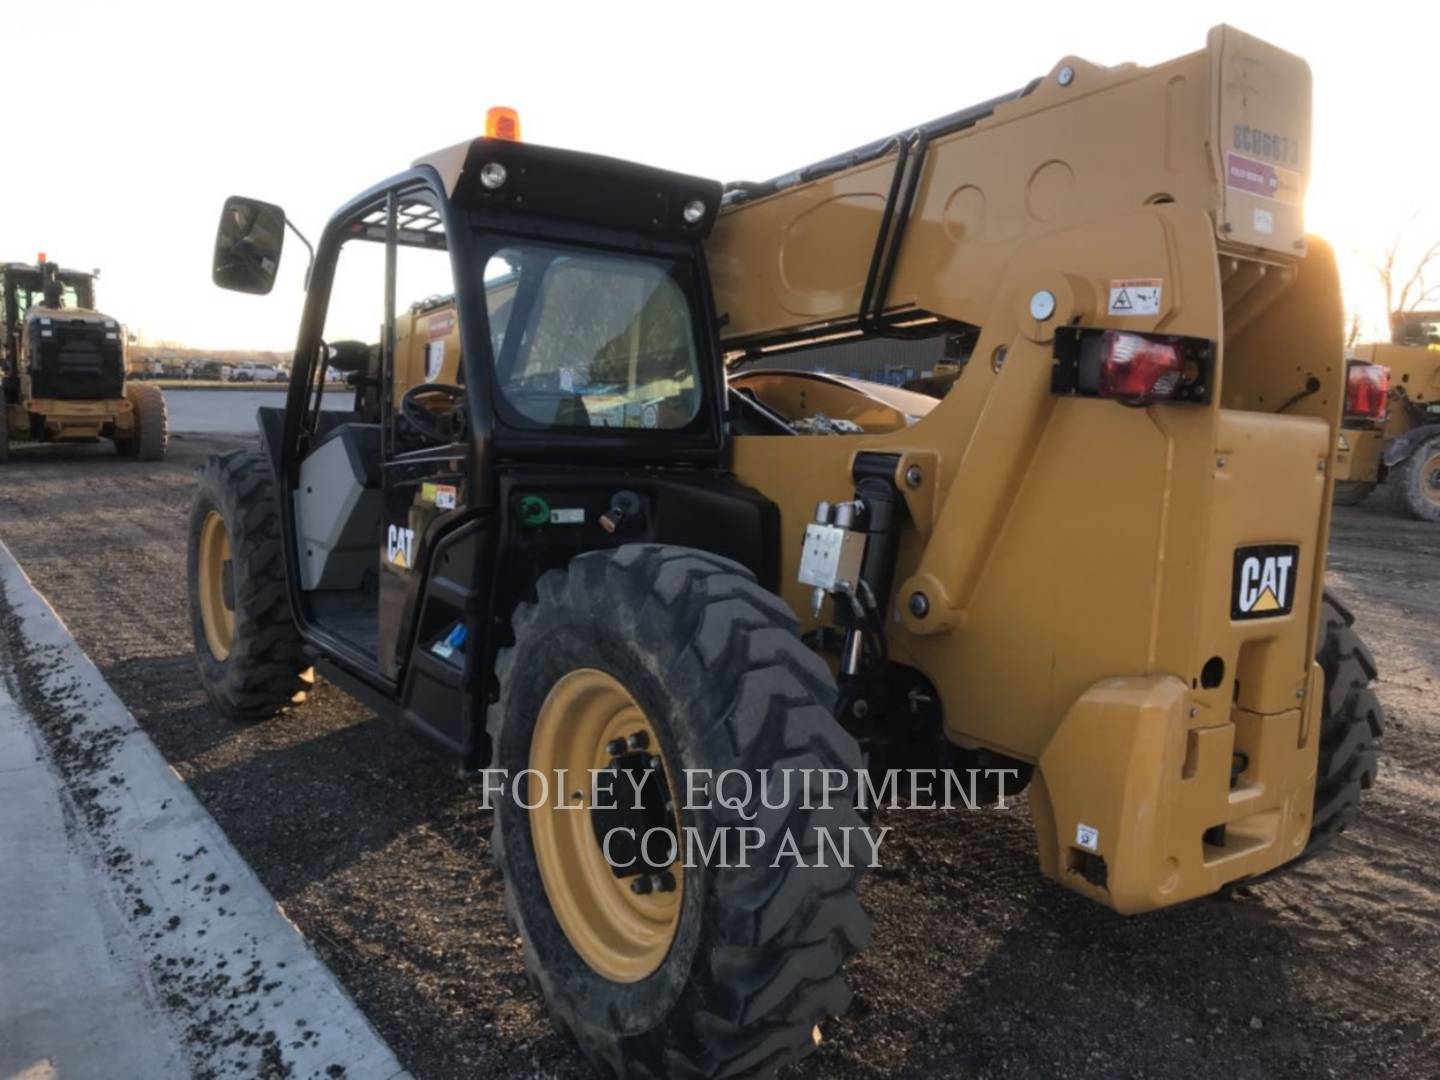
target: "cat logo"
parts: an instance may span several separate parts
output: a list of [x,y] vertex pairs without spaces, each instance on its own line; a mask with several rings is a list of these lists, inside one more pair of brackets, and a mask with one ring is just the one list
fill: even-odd
[[1240,548],[1235,551],[1232,590],[1231,619],[1242,620],[1284,616],[1292,611],[1298,574],[1298,547],[1293,545],[1261,545]]
[[413,563],[414,529],[391,525],[388,530],[387,551],[387,559],[390,564],[399,568],[409,570]]

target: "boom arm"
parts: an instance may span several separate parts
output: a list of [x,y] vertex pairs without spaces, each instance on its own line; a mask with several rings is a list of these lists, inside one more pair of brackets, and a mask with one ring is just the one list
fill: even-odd
[[[862,321],[866,284],[884,276],[890,228],[901,230],[887,288],[874,302],[890,323],[945,319],[981,326],[1007,264],[1026,241],[1168,202],[1209,213],[1222,255],[1284,271],[1305,253],[1301,200],[1309,164],[1311,83],[1305,61],[1223,25],[1210,32],[1206,49],[1149,69],[1128,64],[1106,69],[1071,56],[1031,88],[762,185],[733,185],[708,250],[719,310],[727,315],[726,344],[737,349],[794,338],[854,331]],[[914,200],[908,216],[902,201],[911,186]],[[830,172],[850,159],[862,163]]]

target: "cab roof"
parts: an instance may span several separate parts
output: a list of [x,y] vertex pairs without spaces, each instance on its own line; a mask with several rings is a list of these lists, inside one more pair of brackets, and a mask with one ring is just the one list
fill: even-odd
[[[457,203],[471,207],[528,216],[564,219],[680,238],[703,239],[709,233],[720,204],[720,182],[599,155],[502,139],[479,137],[418,158],[414,165],[432,167],[439,175],[446,194]],[[493,163],[504,167],[504,181],[492,188],[481,181],[481,169]],[[687,223],[683,210],[696,199],[705,206],[701,218]]]

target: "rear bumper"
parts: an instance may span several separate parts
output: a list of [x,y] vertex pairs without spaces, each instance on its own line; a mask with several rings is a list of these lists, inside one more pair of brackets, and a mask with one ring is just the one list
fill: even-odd
[[[90,401],[76,401],[36,397],[22,403],[19,409],[27,418],[40,417],[40,437],[45,440],[75,439],[127,433],[133,428],[133,410],[129,401],[125,398]],[[11,430],[14,437],[21,437],[21,433],[34,430],[34,426],[28,422],[22,426],[12,423]]]
[[1171,675],[1108,679],[1094,685],[1071,707],[1041,757],[1033,794],[1041,866],[1046,875],[1125,914],[1144,912],[1211,893],[1230,882],[1270,871],[1300,854],[1309,836],[1318,746],[1318,713],[1323,683],[1315,665],[1305,697],[1290,711],[1262,716],[1234,705],[1221,717],[1195,702],[1190,687]]
[[1379,472],[1384,444],[1384,436],[1382,431],[1347,427],[1340,431],[1335,458],[1335,479],[1341,481],[1376,483],[1379,479]]

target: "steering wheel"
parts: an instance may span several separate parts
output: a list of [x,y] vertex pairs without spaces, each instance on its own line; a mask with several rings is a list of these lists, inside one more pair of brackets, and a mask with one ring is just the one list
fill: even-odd
[[461,441],[467,426],[465,407],[465,390],[458,386],[440,383],[422,383],[405,390],[399,404],[400,416],[411,428],[427,440],[442,443]]

